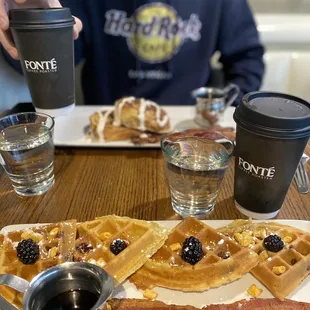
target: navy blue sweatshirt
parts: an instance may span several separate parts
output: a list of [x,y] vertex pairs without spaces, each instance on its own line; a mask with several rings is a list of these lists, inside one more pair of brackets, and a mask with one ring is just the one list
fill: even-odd
[[85,58],[85,63],[82,74],[82,82],[85,104],[94,105],[112,105],[117,98],[124,96],[144,97],[155,101],[162,105],[191,105],[195,102],[190,95],[191,90],[208,84],[210,80],[210,58],[216,50],[220,51],[226,83],[237,83],[241,90],[237,103],[243,94],[258,89],[264,72],[263,55],[264,50],[260,43],[256,26],[246,0],[170,0],[164,1],[130,0],[61,0],[62,5],[70,7],[73,14],[82,20],[84,28],[75,44],[76,64]]

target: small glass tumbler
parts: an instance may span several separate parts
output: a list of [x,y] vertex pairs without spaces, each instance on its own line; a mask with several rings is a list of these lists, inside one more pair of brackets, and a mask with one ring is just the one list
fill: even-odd
[[30,112],[32,113],[21,113],[10,115],[0,119],[0,162],[12,182],[13,187],[17,194],[24,196],[30,196],[44,194],[54,183],[54,168],[53,170],[54,156],[53,132],[54,126],[54,119],[48,115]]
[[201,131],[192,135],[189,130],[184,132],[174,133],[164,136],[161,141],[161,147],[164,157],[166,165],[165,167],[166,175],[170,188],[171,194],[172,206],[175,212],[183,217],[187,217],[191,216],[199,218],[205,217],[213,210],[223,177],[233,155],[235,147],[234,142],[226,138],[219,134]]

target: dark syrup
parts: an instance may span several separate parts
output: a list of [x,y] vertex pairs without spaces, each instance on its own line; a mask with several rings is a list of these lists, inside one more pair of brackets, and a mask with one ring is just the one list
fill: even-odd
[[98,299],[99,295],[89,291],[85,290],[71,290],[57,295],[49,300],[41,310],[90,310],[94,306]]

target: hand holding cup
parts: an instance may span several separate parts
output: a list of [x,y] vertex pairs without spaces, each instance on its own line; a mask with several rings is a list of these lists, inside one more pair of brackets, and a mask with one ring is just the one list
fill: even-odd
[[[9,29],[8,10],[18,8],[53,8],[62,7],[58,0],[37,0],[33,1],[21,0],[0,0],[0,42],[10,55],[13,59],[18,59],[19,57],[12,35]],[[82,28],[82,23],[79,18],[74,17],[75,18],[74,33],[74,39],[77,39]]]

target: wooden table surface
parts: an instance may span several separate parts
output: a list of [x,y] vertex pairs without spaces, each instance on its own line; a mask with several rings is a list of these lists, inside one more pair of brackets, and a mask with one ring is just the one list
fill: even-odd
[[[55,164],[55,170],[56,182],[52,189],[44,195],[28,198],[19,197],[11,188],[11,184],[3,169],[0,167],[0,227],[11,224],[20,223],[54,222],[74,218],[80,221],[92,219],[96,216],[114,214],[148,220],[159,220],[178,219],[171,208],[170,196],[164,173],[164,164],[160,150],[152,149],[71,149],[56,149]],[[233,164],[231,164],[224,178],[214,211],[207,219],[234,219],[243,217],[234,207],[233,196]],[[279,214],[278,219],[291,219],[310,220],[310,195],[300,195],[293,182],[283,206]],[[306,169],[310,170],[310,163]]]

